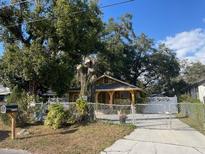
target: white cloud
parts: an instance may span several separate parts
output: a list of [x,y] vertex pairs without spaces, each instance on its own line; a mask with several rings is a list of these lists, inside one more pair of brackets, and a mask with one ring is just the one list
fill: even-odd
[[199,28],[190,31],[186,31],[184,32],[178,33],[174,36],[170,37],[168,37],[163,41],[161,41],[161,42],[166,44],[168,47],[176,52],[178,58],[183,59],[188,59],[192,61],[200,61],[204,63],[205,63],[205,30]]

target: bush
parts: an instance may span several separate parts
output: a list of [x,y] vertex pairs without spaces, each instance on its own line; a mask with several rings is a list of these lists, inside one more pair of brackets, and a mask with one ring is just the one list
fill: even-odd
[[80,99],[77,99],[76,103],[75,107],[76,105],[76,118],[77,122],[81,123],[82,122],[88,122],[89,120],[88,106],[86,101],[82,98],[78,98]]
[[186,95],[181,95],[179,98],[179,102],[192,103],[201,103],[200,100],[193,98],[191,96],[184,94]]
[[67,110],[65,110],[65,125],[71,125],[75,123],[76,123],[76,116],[74,115],[75,111],[75,108],[70,108]]
[[45,120],[45,124],[46,126],[50,126],[51,128],[56,129],[61,128],[66,122],[65,123],[66,118],[66,114],[64,110],[64,107],[62,105],[58,104],[54,104],[50,106],[49,107],[49,111],[47,116]]
[[58,104],[54,104],[49,107],[49,111],[47,116],[45,120],[45,125],[50,126],[50,127],[55,129],[60,128],[66,125],[71,125],[77,122],[78,123],[85,123],[93,120],[94,118],[94,108],[93,110],[91,106],[89,111],[89,108],[87,103],[84,99],[80,98],[76,101],[76,102],[74,106],[70,105],[68,110],[64,110],[64,109],[63,105]]
[[4,114],[0,113],[0,124],[1,122],[5,125],[10,125],[11,123],[10,117],[6,114]]
[[[12,91],[12,92],[7,98],[7,104],[17,104],[18,106],[18,110],[16,119],[17,125],[18,126],[24,126],[28,123],[32,121],[32,117],[33,118],[29,107],[29,103],[33,101],[34,99],[34,97],[25,92],[26,91],[21,90],[17,87],[15,87]],[[10,123],[10,117],[8,115],[4,114],[0,114],[0,118],[2,122],[6,125],[9,125]]]

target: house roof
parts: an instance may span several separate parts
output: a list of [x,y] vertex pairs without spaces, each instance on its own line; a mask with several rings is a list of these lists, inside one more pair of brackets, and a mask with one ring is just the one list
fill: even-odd
[[[128,91],[132,90],[139,91],[143,91],[142,89],[138,87],[123,81],[104,74],[104,75],[101,76],[94,81],[95,82],[96,82],[101,79],[105,77],[106,77],[117,82],[114,83],[106,84],[96,85],[95,90],[98,91]],[[80,88],[72,88],[68,90],[71,92],[79,92],[80,90]]]
[[187,87],[187,89],[190,89],[196,87],[200,85],[204,85],[205,87],[205,79],[201,79],[197,81],[192,83],[193,84],[189,84]]
[[205,85],[205,79],[203,79],[199,80],[200,81],[193,83],[196,85],[203,85],[201,84]]
[[96,82],[101,79],[105,77],[106,77],[112,80],[116,81],[116,83],[107,84],[103,85],[97,85],[96,87],[96,91],[102,91],[113,90],[117,91],[126,90],[132,90],[143,91],[142,89],[138,87],[123,81],[104,74],[104,75],[101,76],[94,81]]

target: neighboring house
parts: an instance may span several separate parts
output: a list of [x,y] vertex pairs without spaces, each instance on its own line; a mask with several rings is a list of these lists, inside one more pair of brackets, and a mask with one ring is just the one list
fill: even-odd
[[5,87],[2,85],[0,85],[0,105],[4,103],[5,99],[5,97],[9,95],[11,93],[9,88]]
[[198,99],[203,103],[205,103],[205,80],[201,80],[201,81],[195,83],[190,86],[187,91],[186,94],[190,95],[192,98]]
[[[138,97],[140,92],[142,92],[144,91],[140,88],[128,83],[117,79],[107,75],[102,75],[102,76],[96,79],[94,83],[95,89],[95,100],[92,100],[99,103],[112,104],[117,104],[121,103],[125,104],[130,103],[128,104],[137,102],[136,101],[137,96]],[[75,102],[78,97],[79,97],[80,89],[81,88],[73,88],[68,91],[69,102]]]

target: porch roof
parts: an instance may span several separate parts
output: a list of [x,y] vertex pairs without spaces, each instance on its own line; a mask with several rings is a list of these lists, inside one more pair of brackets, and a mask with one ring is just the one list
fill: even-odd
[[140,88],[136,86],[123,81],[112,77],[108,75],[105,74],[101,76],[102,77],[97,78],[95,82],[96,82],[101,79],[104,78],[108,78],[115,81],[114,83],[108,83],[107,85],[107,83],[99,85],[96,85],[96,90],[97,92],[104,91],[139,91],[143,92],[144,91]]
[[128,91],[132,90],[137,91],[143,91],[142,89],[132,85],[132,86],[127,85],[120,83],[111,83],[113,84],[98,85],[96,86],[96,90],[97,92],[104,91]]
[[[111,91],[139,91],[143,92],[143,89],[140,88],[136,86],[123,81],[104,74],[104,75],[101,76],[94,81],[95,85],[95,90],[96,92]],[[108,78],[115,81],[116,82],[110,83],[103,83],[98,85],[97,82],[99,80],[103,78]],[[78,88],[73,88],[69,89],[69,92],[79,92],[80,90],[79,86]]]

